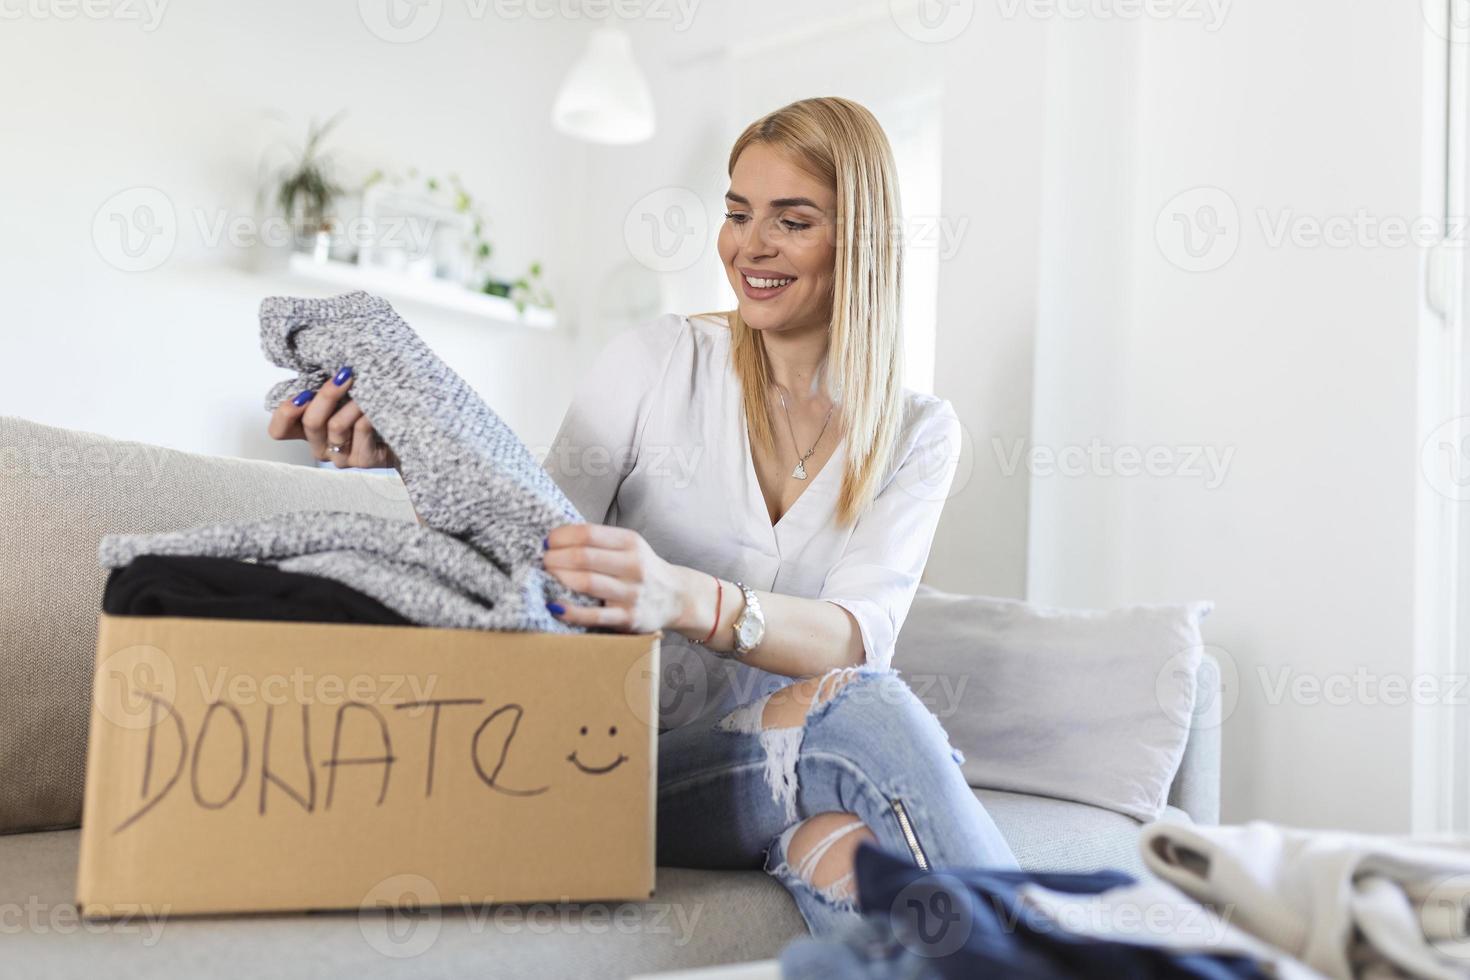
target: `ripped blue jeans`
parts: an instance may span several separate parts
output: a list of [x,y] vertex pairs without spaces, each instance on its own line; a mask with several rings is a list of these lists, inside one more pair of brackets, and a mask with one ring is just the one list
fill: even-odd
[[[769,695],[737,708],[714,723],[696,722],[660,734],[658,748],[657,848],[659,865],[712,869],[764,868],[788,889],[813,935],[825,935],[856,915],[854,882],[840,879],[818,889],[810,873],[828,846],[845,831],[865,826],[885,850],[908,857],[921,869],[957,866],[1016,869],[1015,857],[987,812],[967,784],[941,723],[894,671],[860,667],[831,672],[822,678],[842,682],[833,696],[818,695],[800,727],[764,728],[761,716]],[[828,812],[852,814],[858,819],[819,842],[795,864],[787,860],[791,837],[804,819]]]

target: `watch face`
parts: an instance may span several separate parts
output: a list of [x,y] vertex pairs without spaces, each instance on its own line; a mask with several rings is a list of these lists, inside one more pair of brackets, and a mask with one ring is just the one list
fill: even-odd
[[747,617],[742,623],[738,631],[738,638],[742,646],[748,647],[757,642],[760,636],[761,624],[753,617]]

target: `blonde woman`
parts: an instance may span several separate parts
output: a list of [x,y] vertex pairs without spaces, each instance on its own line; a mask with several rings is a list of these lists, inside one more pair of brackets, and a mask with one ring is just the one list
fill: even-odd
[[[796,101],[750,124],[733,146],[719,252],[738,302],[727,314],[661,317],[608,342],[581,384],[544,465],[590,523],[559,526],[547,538],[543,565],[567,586],[602,599],[603,606],[549,607],[564,622],[627,631],[663,631],[659,737],[658,858],[661,865],[730,869],[763,866],[789,889],[812,932],[821,934],[854,914],[853,855],[864,841],[904,854],[921,866],[1016,866],[1011,851],[966,782],[940,723],[890,667],[895,637],[913,598],[954,473],[960,426],[950,402],[902,388],[899,202],[891,149],[876,119],[862,106],[838,97]],[[353,444],[342,465],[392,465],[361,414],[335,408],[336,388],[327,384],[301,422],[313,446]]]
[[761,863],[788,887],[814,933],[853,913],[853,857],[859,844],[870,840],[924,865],[1016,866],[1010,850],[965,781],[940,724],[890,667],[895,635],[909,608],[953,477],[960,425],[949,402],[902,388],[899,203],[892,153],[877,120],[860,104],[820,97],[788,105],[749,125],[732,148],[719,254],[738,302],[734,311],[716,316],[667,316],[612,340],[582,385],[545,464],[584,516],[606,522],[559,527],[549,537],[544,566],[568,586],[603,598],[605,606],[554,610],[567,622],[636,630],[664,629],[657,835],[661,865],[744,869]]

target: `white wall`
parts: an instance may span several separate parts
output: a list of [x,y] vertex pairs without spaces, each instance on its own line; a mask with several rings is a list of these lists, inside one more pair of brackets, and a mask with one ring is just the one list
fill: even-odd
[[936,391],[953,401],[970,443],[936,537],[929,578],[935,586],[953,591],[1017,597],[1025,596],[1029,473],[1009,470],[992,447],[1027,439],[1032,427],[1033,347],[1038,306],[1043,126],[1051,108],[1045,104],[1044,73],[1051,56],[1045,51],[1045,25],[1031,18],[1002,16],[1005,5],[976,4],[975,19],[961,36],[938,46],[945,80],[943,211],[946,222],[967,228],[954,255],[941,263],[939,285],[939,333],[936,354]]
[[[1288,213],[1316,220],[1359,213],[1409,220],[1422,213],[1422,59],[1428,38],[1417,8],[1307,0],[1289,5],[1237,4],[1217,32],[1182,22],[1052,24],[1045,241],[1045,299],[1038,338],[1036,443],[1059,448],[1099,438],[1105,447],[1209,448],[1235,454],[1218,488],[1196,475],[1055,477],[1036,481],[1030,596],[1043,601],[1088,605],[1209,598],[1218,603],[1205,635],[1239,671],[1225,735],[1224,819],[1260,817],[1303,825],[1405,831],[1410,821],[1411,707],[1382,703],[1382,690],[1334,704],[1291,690],[1272,704],[1282,674],[1345,688],[1360,667],[1370,677],[1411,676],[1414,638],[1414,514],[1419,442],[1415,413],[1420,274],[1418,249],[1359,241],[1343,248],[1270,245],[1266,228]],[[1178,193],[1204,185],[1218,190],[1183,201],[1185,217],[1203,218],[1199,205],[1230,199],[1238,209],[1238,252],[1213,271],[1184,271],[1177,238],[1156,239],[1156,220]]]

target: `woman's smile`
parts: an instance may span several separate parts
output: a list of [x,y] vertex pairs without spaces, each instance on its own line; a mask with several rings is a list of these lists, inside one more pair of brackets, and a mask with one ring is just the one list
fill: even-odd
[[759,301],[769,300],[781,295],[798,277],[772,272],[741,267],[740,272],[744,295],[748,298]]

